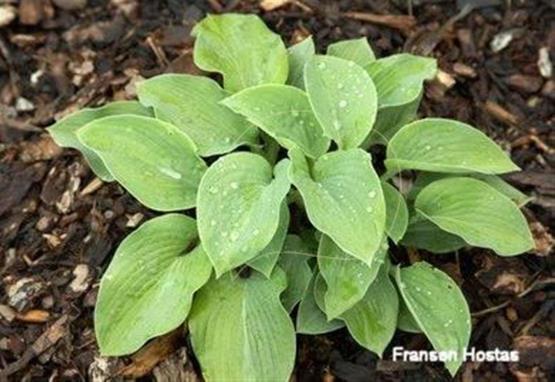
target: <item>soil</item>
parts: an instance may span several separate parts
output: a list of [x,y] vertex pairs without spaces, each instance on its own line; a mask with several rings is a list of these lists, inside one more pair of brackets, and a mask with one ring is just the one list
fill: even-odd
[[[438,257],[421,251],[394,251],[395,261],[409,263],[423,258],[448,272],[460,284],[473,312],[473,334],[470,344],[478,349],[517,349],[520,353],[519,363],[466,362],[455,379],[465,381],[541,381],[555,378],[555,303],[552,232],[555,216],[555,140],[554,119],[555,82],[551,74],[555,48],[554,3],[548,0],[460,0],[364,1],[270,0],[148,1],[126,0],[6,0],[0,9],[0,381],[119,380],[125,376],[160,381],[199,381],[199,369],[182,330],[152,341],[135,356],[121,359],[99,357],[91,320],[100,277],[119,242],[139,224],[154,215],[117,185],[99,183],[76,151],[58,149],[43,129],[54,120],[84,106],[100,105],[112,100],[134,98],[134,82],[164,72],[197,72],[192,63],[190,29],[205,13],[246,12],[258,14],[290,44],[312,33],[321,51],[329,42],[366,35],[378,56],[404,51],[437,57],[441,74],[427,85],[420,115],[456,118],[480,128],[507,150],[523,171],[505,177],[509,182],[535,198],[523,209],[533,229],[538,249],[516,258],[501,258],[481,248]],[[392,362],[391,347],[401,345],[410,349],[430,349],[424,336],[399,332],[381,360],[354,343],[344,329],[326,336],[300,337],[295,377],[298,381],[451,380],[441,364]]]

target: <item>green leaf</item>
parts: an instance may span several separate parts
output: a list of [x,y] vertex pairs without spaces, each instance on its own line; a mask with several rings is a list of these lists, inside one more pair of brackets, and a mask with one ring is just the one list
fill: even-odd
[[307,96],[303,91],[289,85],[262,85],[244,90],[226,99],[222,103],[237,113],[244,115],[249,121],[256,125],[279,142],[283,146],[289,149],[296,147],[300,148],[308,157],[317,158],[326,152],[330,144],[330,140],[323,135],[323,131],[315,117],[310,107]]
[[315,281],[318,276],[314,276],[309,285],[299,305],[296,323],[296,329],[297,333],[314,335],[318,334],[322,334],[334,331],[345,326],[344,322],[337,320],[328,321],[324,313],[315,301],[315,293],[319,293],[321,298],[325,292],[325,283],[322,278],[317,287]]
[[293,235],[287,235],[283,250],[279,258],[278,263],[280,267],[286,273],[288,283],[287,287],[281,296],[282,303],[287,311],[291,312],[296,305],[300,302],[308,288],[312,277],[312,271],[308,263],[311,257],[316,256],[310,252],[308,247],[299,236]]
[[48,128],[48,132],[59,146],[74,148],[81,152],[94,173],[101,179],[105,181],[113,181],[114,179],[98,155],[92,150],[81,143],[77,137],[77,131],[91,121],[114,115],[127,114],[132,114],[146,116],[152,116],[151,110],[134,101],[121,101],[114,102],[98,108],[84,108],[64,118]]
[[437,71],[437,64],[435,59],[403,53],[376,60],[368,65],[366,69],[374,82],[378,93],[379,108],[403,105],[410,103],[419,97],[423,90],[423,82],[434,78]]
[[211,273],[211,265],[201,246],[196,245],[197,235],[195,221],[187,216],[176,214],[168,214],[150,220],[142,225],[121,243],[101,282],[95,312],[95,330],[101,353],[106,356],[118,356],[135,352],[148,340],[171,331],[183,323],[190,310],[194,293],[208,281]]
[[419,327],[412,314],[408,309],[406,305],[402,299],[399,303],[399,313],[397,323],[397,328],[403,331],[410,333],[422,333],[422,331]]
[[396,243],[398,243],[404,235],[407,229],[408,223],[408,210],[407,205],[403,196],[399,191],[388,183],[382,182],[382,189],[384,194],[386,209],[386,221],[385,230],[389,237]]
[[274,167],[275,178],[272,177],[272,169],[269,163],[259,155],[245,152],[239,152],[222,157],[207,170],[199,185],[197,213],[200,238],[206,251],[214,266],[217,278],[228,271],[249,261],[262,251],[270,242],[278,229],[280,217],[280,206],[290,188],[290,184],[287,178],[288,161],[284,160]]
[[504,173],[519,170],[502,149],[484,134],[471,126],[454,120],[435,118],[429,118],[410,123],[402,128],[392,139],[387,148],[387,157],[385,164],[388,172],[393,173],[408,169],[437,172],[460,173],[476,172],[486,174]]
[[444,179],[434,182],[423,189],[418,195],[415,202],[415,208],[420,214],[444,230],[461,237],[469,244],[475,246],[489,248],[501,255],[508,256],[516,255],[527,251],[535,246],[525,218],[515,204],[508,198],[484,182],[471,178],[457,177]]
[[145,206],[158,211],[173,211],[194,207],[196,203],[196,194],[199,182],[207,166],[196,154],[196,148],[191,140],[178,128],[168,123],[152,118],[129,115],[120,115],[94,120],[79,130],[77,134],[80,141],[95,152],[103,161],[109,171],[117,181]]
[[385,225],[385,203],[379,179],[372,167],[371,155],[357,148],[352,150],[331,152],[319,158],[313,165],[309,164],[299,151],[293,149],[289,152],[292,162],[289,171],[289,175],[292,182],[300,192],[304,201],[309,219],[316,228],[329,236],[341,249],[371,266],[375,254],[381,244]]
[[439,254],[453,252],[467,246],[466,242],[461,238],[443,230],[430,221],[422,218],[418,219],[415,219],[410,223],[406,232],[401,241],[401,245],[426,250],[430,252]]
[[374,282],[370,285],[362,299],[350,309],[341,315],[341,319],[345,321],[348,330],[352,336],[359,344],[382,357],[383,352],[393,337],[396,329],[399,307],[398,294],[388,275],[388,266],[383,266],[377,276]]
[[[282,291],[281,281],[269,280],[255,271],[247,279],[230,272],[217,279],[213,279],[196,295],[189,322],[192,343],[195,354],[198,357],[205,381],[258,381],[265,380],[288,382],[293,369],[295,357],[295,330],[288,314],[281,304],[279,296]],[[284,273],[276,267],[277,275]]]
[[375,255],[370,266],[348,254],[343,251],[326,235],[322,235],[318,252],[318,266],[321,274],[327,285],[327,290],[324,297],[325,310],[328,320],[336,318],[353,306],[363,298],[370,285],[376,277],[387,252],[387,243],[383,242],[383,247],[378,250]]
[[253,259],[248,262],[248,265],[268,277],[270,277],[277,262],[285,241],[289,225],[290,217],[290,213],[286,202],[284,201],[281,205],[279,224],[277,230],[269,244]]
[[369,133],[375,121],[377,109],[377,94],[373,82],[364,70],[353,62],[330,56],[315,55],[306,65],[304,76],[306,89],[312,108],[326,135],[333,139],[341,149],[355,148],[361,144]]
[[405,303],[418,325],[426,335],[436,351],[454,352],[456,360],[446,362],[447,368],[453,376],[464,361],[464,353],[469,342],[471,329],[470,312],[463,294],[454,281],[446,274],[425,262],[419,262],[409,267],[396,269],[395,278],[401,295]]
[[354,62],[358,65],[364,67],[376,60],[374,53],[371,48],[365,36],[360,38],[341,41],[329,45],[327,49],[327,55],[330,55]]
[[206,77],[195,76],[184,74],[163,74],[137,84],[137,93],[142,104],[153,107],[158,118],[173,124],[186,133],[198,147],[198,151],[201,156],[208,156],[227,153],[242,144],[256,145],[257,129],[240,116],[218,103],[230,94],[225,91],[213,80]]
[[288,75],[288,62],[287,51],[279,35],[272,32],[259,17],[252,15],[230,14],[222,15],[209,15],[196,25],[192,32],[196,39],[194,49],[194,60],[196,65],[205,71],[222,73],[224,80],[224,87],[231,92],[235,92],[250,87],[262,84],[271,83],[284,84]]
[[311,35],[302,41],[288,48],[289,75],[287,83],[300,89],[304,89],[304,81],[303,76],[305,64],[315,55],[315,46]]

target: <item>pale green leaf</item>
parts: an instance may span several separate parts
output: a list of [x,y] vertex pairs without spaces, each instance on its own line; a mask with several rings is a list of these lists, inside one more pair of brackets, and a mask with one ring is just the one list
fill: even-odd
[[265,276],[253,271],[249,278],[244,278],[230,272],[217,279],[213,279],[196,295],[189,321],[189,325],[193,349],[200,363],[204,379],[209,382],[228,381],[288,381],[293,370],[295,355],[295,330],[288,314],[281,304],[279,296],[282,291],[281,281],[268,280]]
[[429,118],[416,121],[404,126],[391,140],[387,148],[387,157],[385,164],[388,172],[395,173],[405,169],[409,169],[435,172],[460,173],[476,172],[486,174],[496,174],[514,171],[519,169],[503,151],[503,150],[483,133],[469,125],[453,120],[437,118]]
[[410,103],[419,97],[423,90],[423,81],[431,79],[435,77],[437,70],[437,64],[435,59],[403,53],[376,60],[369,64],[366,68],[376,87],[378,95],[379,108],[403,105]]
[[170,122],[186,133],[196,145],[201,156],[208,156],[226,153],[243,144],[253,145],[256,143],[257,129],[240,116],[232,112],[227,108],[218,103],[230,94],[225,91],[213,80],[206,77],[195,76],[184,74],[163,74],[137,84],[137,94],[142,104],[153,107],[156,113],[157,118]]
[[455,282],[445,273],[425,262],[419,262],[409,267],[396,269],[395,278],[401,295],[407,307],[418,325],[426,335],[436,351],[453,352],[457,360],[445,362],[447,368],[453,376],[463,362],[465,350],[469,343],[471,329],[470,312],[463,294]]
[[117,356],[132,353],[139,349],[147,340],[166,333],[181,325],[188,315],[193,299],[193,294],[207,282],[211,273],[211,265],[201,246],[198,245],[195,221],[187,216],[175,214],[167,214],[148,221],[131,234],[120,244],[112,261],[101,281],[95,312],[95,333],[102,355]]
[[118,101],[96,108],[84,108],[62,119],[47,129],[49,133],[57,144],[62,147],[68,147],[77,149],[82,153],[94,173],[101,179],[105,181],[113,181],[114,179],[98,155],[92,150],[81,143],[78,139],[76,134],[79,129],[91,121],[114,115],[127,114],[132,114],[146,116],[152,116],[151,110],[146,108],[136,101]]
[[306,64],[304,76],[306,89],[312,108],[326,135],[333,139],[341,149],[355,148],[361,144],[370,132],[375,121],[377,109],[377,96],[376,89],[369,75],[359,66],[353,62],[331,56],[316,55]]
[[309,163],[299,151],[291,150],[289,155],[293,159],[289,172],[291,181],[301,193],[309,219],[316,228],[329,236],[341,249],[371,266],[375,254],[381,244],[385,225],[385,203],[379,179],[372,166],[370,154],[358,149],[332,152],[321,157],[313,164]]
[[382,246],[376,253],[370,266],[363,262],[341,250],[328,236],[322,235],[318,252],[318,267],[322,276],[326,283],[327,289],[324,298],[325,311],[328,319],[336,318],[343,313],[352,307],[363,298],[370,284],[374,281],[387,252],[387,243],[384,242]]
[[288,160],[281,161],[275,168],[275,179],[272,175],[272,169],[269,163],[260,155],[244,152],[239,152],[222,157],[207,170],[199,185],[197,212],[200,238],[206,251],[214,266],[217,277],[230,270],[245,263],[253,258],[268,245],[278,229],[280,216],[280,206],[290,188],[290,184],[287,178]]
[[330,44],[327,49],[327,55],[338,57],[347,60],[355,62],[359,66],[365,67],[376,59],[374,53],[371,48],[366,37],[360,37],[362,38],[346,40]]
[[285,200],[281,205],[280,215],[278,228],[269,244],[253,259],[248,262],[248,265],[268,277],[270,277],[277,262],[285,241],[289,225],[290,217],[290,213]]
[[345,323],[349,332],[358,343],[381,357],[385,349],[391,340],[396,330],[399,307],[399,300],[397,292],[388,275],[389,266],[382,266],[374,282],[370,285],[362,299],[358,302],[350,309],[342,314],[341,318]]
[[168,123],[152,118],[129,115],[121,115],[94,120],[79,130],[77,134],[80,141],[95,152],[103,161],[109,171],[117,181],[145,206],[160,211],[170,211],[190,208],[195,206],[197,189],[201,178],[206,169],[205,163],[197,156],[194,144],[180,129]]
[[387,183],[383,182],[382,185],[382,189],[384,194],[386,209],[386,221],[385,230],[388,236],[396,243],[398,243],[404,235],[407,229],[408,223],[408,210],[407,205],[403,196],[396,188]]
[[466,242],[461,238],[443,230],[430,221],[423,218],[415,219],[409,224],[406,232],[401,241],[401,245],[426,250],[430,252],[439,254],[453,252],[467,246]]
[[305,64],[310,60],[315,53],[315,46],[311,35],[302,41],[288,48],[289,75],[287,83],[300,89],[304,89],[304,81],[303,76]]
[[325,136],[322,129],[312,111],[306,95],[302,90],[286,85],[262,85],[246,89],[226,99],[222,103],[237,113],[244,115],[249,121],[256,125],[279,142],[283,146],[289,149],[296,147],[300,148],[308,157],[317,158],[326,152],[330,144],[330,140]]
[[231,14],[224,14],[222,15],[209,15],[194,27],[193,34],[196,38],[194,49],[194,60],[196,65],[205,71],[222,73],[224,80],[224,87],[232,93],[249,87],[267,83],[284,84],[288,76],[288,62],[287,51],[279,35],[272,32],[257,15]]
[[399,313],[397,323],[397,328],[403,331],[410,333],[422,333],[422,331],[419,327],[412,314],[408,309],[406,305],[402,299],[399,302]]
[[287,287],[281,296],[282,303],[287,311],[291,312],[296,305],[300,302],[309,286],[312,275],[312,271],[308,263],[311,257],[316,256],[311,253],[308,247],[300,237],[295,235],[287,235],[284,247],[278,261],[278,265],[283,269],[287,276]]

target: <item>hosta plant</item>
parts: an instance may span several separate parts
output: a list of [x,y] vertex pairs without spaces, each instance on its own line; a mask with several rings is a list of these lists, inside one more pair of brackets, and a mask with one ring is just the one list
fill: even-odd
[[[469,342],[471,326],[470,311],[460,288],[447,274],[423,261],[408,265],[394,264],[388,250],[405,246],[440,254],[471,246],[487,248],[504,257],[529,251],[534,245],[525,219],[519,208],[528,199],[498,176],[519,169],[499,147],[480,131],[464,123],[440,118],[415,119],[425,82],[436,75],[436,60],[403,53],[376,59],[365,38],[332,43],[325,54],[317,54],[311,37],[289,48],[254,15],[227,14],[207,17],[195,27],[194,61],[207,75],[163,74],[137,84],[138,101],[117,102],[98,108],[81,110],[48,128],[58,145],[79,149],[100,179],[117,182],[145,206],[162,214],[142,224],[121,243],[102,278],[95,313],[95,331],[102,355],[119,356],[135,352],[149,340],[185,324],[206,381],[288,380],[293,370],[296,351],[296,333],[317,334],[345,328],[360,345],[381,356],[397,330],[424,333],[435,350],[462,353]],[[462,356],[445,364],[453,375],[462,364]],[[410,189],[398,188],[401,175],[415,179]],[[387,150],[371,150],[383,154],[372,156],[368,149],[383,144]]]

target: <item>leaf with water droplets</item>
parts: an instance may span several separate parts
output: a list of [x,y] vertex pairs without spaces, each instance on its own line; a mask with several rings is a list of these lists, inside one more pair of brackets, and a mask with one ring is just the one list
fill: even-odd
[[189,321],[192,346],[201,366],[204,381],[288,381],[294,366],[296,341],[294,327],[288,314],[281,304],[279,297],[284,288],[283,281],[278,279],[284,279],[283,271],[276,267],[270,280],[255,270],[246,278],[230,272],[217,279],[212,279],[198,294],[195,298]]
[[469,125],[453,120],[437,118],[429,118],[416,121],[404,126],[392,139],[387,147],[387,157],[385,164],[388,172],[395,173],[407,169],[446,173],[463,173],[476,172],[486,174],[497,174],[520,170],[503,151],[503,150],[483,133]]
[[470,311],[464,296],[462,292],[454,281],[445,273],[425,262],[419,262],[408,267],[402,268],[398,267],[395,271],[395,277],[398,288],[403,300],[415,321],[429,339],[436,351],[453,352],[456,359],[445,363],[447,368],[453,376],[463,362],[465,350],[469,343],[471,330]]
[[330,140],[324,134],[322,129],[312,111],[306,95],[302,90],[286,85],[263,85],[246,89],[226,99],[222,103],[237,113],[241,114],[258,127],[274,138],[284,147],[290,149],[297,146],[309,157],[316,158],[325,153],[330,145]]
[[402,246],[413,247],[419,249],[423,249],[433,253],[442,254],[456,251],[466,246],[467,246],[466,242],[461,238],[443,230],[427,219],[417,216],[409,224],[406,232],[401,241]]
[[101,281],[94,317],[96,337],[103,356],[119,356],[132,353],[139,349],[147,340],[166,333],[181,325],[188,315],[193,299],[193,294],[207,282],[211,273],[211,264],[204,251],[198,243],[195,220],[184,215],[168,214],[150,220],[143,224],[120,244],[112,261]]
[[344,252],[326,235],[322,235],[318,252],[318,265],[320,272],[326,283],[327,289],[324,297],[324,301],[325,310],[328,320],[336,318],[352,307],[363,298],[368,288],[374,280],[384,260],[387,250],[387,243],[384,241],[381,248],[376,252],[370,266],[354,257]]
[[379,179],[372,166],[371,155],[357,148],[344,151],[337,151],[326,154],[318,159],[314,164],[308,162],[299,150],[290,150],[289,155],[292,160],[289,172],[290,179],[302,195],[309,219],[316,228],[327,235],[344,251],[371,266],[376,252],[380,246],[384,235],[385,219],[385,202]]
[[287,51],[279,35],[272,32],[257,15],[231,14],[224,14],[222,15],[209,15],[196,25],[192,33],[196,38],[194,49],[194,60],[196,65],[205,71],[222,73],[224,80],[224,89],[234,92],[253,86],[268,83],[284,84],[288,75],[288,62]]
[[437,70],[437,64],[435,59],[403,53],[394,55],[374,61],[367,66],[366,69],[375,84],[378,95],[379,108],[403,105],[410,103],[419,97],[423,90],[423,81],[431,79],[435,77]]
[[81,152],[94,173],[100,178],[105,181],[113,181],[114,179],[98,155],[92,150],[81,143],[77,137],[77,131],[88,123],[98,119],[114,115],[129,114],[147,116],[153,116],[152,111],[135,101],[118,101],[96,108],[84,108],[64,118],[47,128],[48,132],[59,146],[74,148]]
[[391,340],[396,330],[399,305],[399,300],[397,292],[389,277],[388,273],[389,265],[381,267],[374,282],[370,285],[361,300],[348,310],[341,315],[341,319],[344,321],[349,332],[358,343],[381,357],[385,349]]
[[206,77],[195,76],[184,74],[163,74],[137,84],[137,94],[142,104],[153,107],[158,118],[171,123],[186,133],[196,145],[200,156],[209,156],[226,153],[243,144],[254,145],[258,134],[257,129],[240,116],[218,103],[230,94],[221,88],[215,81]]
[[302,41],[288,48],[289,75],[287,83],[300,89],[304,89],[304,81],[303,76],[305,64],[310,60],[315,53],[315,46],[311,35]]
[[394,187],[387,183],[383,182],[382,185],[382,189],[384,193],[386,208],[386,223],[385,230],[389,237],[397,244],[405,234],[408,224],[408,209],[403,195]]
[[316,55],[306,64],[304,77],[306,90],[314,113],[322,126],[325,134],[334,140],[341,149],[355,148],[362,143],[371,130],[376,117],[377,107],[377,95],[375,87],[369,75],[359,66],[353,62],[331,56]]
[[129,115],[107,117],[92,121],[77,132],[78,139],[102,159],[106,167],[117,181],[145,206],[158,211],[173,211],[195,207],[198,184],[207,166],[197,155],[194,143],[178,128],[168,123],[152,118]]
[[374,53],[371,48],[366,37],[360,37],[362,38],[346,40],[330,44],[327,49],[327,55],[330,55],[354,62],[358,65],[364,67],[368,65],[376,59]]
[[470,245],[488,248],[503,256],[511,256],[523,253],[534,247],[534,242],[525,218],[519,209],[510,199],[482,181],[464,177],[453,177],[436,181],[425,187],[418,195],[415,202],[415,208],[418,213],[444,230],[462,238]]
[[311,257],[316,256],[311,253],[307,244],[297,235],[287,235],[283,249],[278,261],[280,268],[283,269],[287,276],[287,287],[281,295],[281,299],[285,308],[289,313],[300,302],[306,291],[312,278],[312,271],[308,263]]
[[290,188],[290,184],[287,176],[288,160],[283,160],[275,166],[273,178],[271,165],[260,155],[244,152],[237,152],[220,158],[207,170],[201,181],[198,194],[197,213],[200,238],[206,251],[214,266],[217,277],[228,271],[249,261],[262,251],[270,242],[278,229],[280,217],[280,206]]

